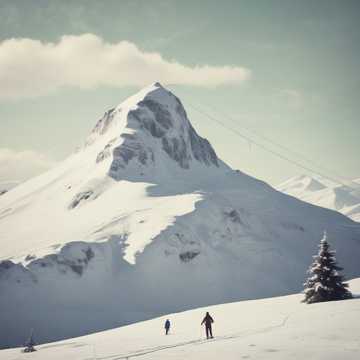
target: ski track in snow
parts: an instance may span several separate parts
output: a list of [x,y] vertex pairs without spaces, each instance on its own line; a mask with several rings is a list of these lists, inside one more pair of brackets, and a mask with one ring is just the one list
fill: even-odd
[[[212,339],[205,339],[203,338],[175,344],[156,347],[148,348],[141,349],[137,351],[125,354],[110,355],[103,357],[96,357],[96,360],[117,360],[128,359],[138,357],[145,356],[149,354],[157,352],[190,345],[198,345],[209,344],[215,342],[237,339],[259,334],[270,332],[277,329],[285,326],[291,314],[285,316],[281,323],[276,325],[265,327],[261,329],[249,331],[245,331],[228,335],[220,336],[216,336]],[[93,360],[93,358],[88,358],[84,360]]]
[[[125,327],[97,333],[52,344],[37,345],[37,352],[30,354],[21,353],[21,348],[0,351],[0,358],[10,360],[30,359],[45,360],[53,359],[100,360],[120,360],[141,358],[152,359],[227,359],[293,359],[338,359],[357,360],[360,349],[357,335],[360,329],[358,321],[359,308],[360,279],[350,281],[350,288],[354,293],[354,300],[349,300],[328,302],[309,305],[301,303],[303,295],[295,295],[218,305],[210,308],[202,308],[169,315]],[[213,329],[220,335],[208,340],[203,337],[197,338],[194,324],[207,309],[215,316],[216,325]],[[159,328],[166,318],[173,319],[176,330],[169,336],[160,335]],[[175,341],[185,335],[190,336],[180,341]],[[127,351],[120,351],[123,346],[129,347]],[[169,341],[168,345],[163,343]]]
[[212,339],[206,339],[202,338],[200,339],[177,343],[176,344],[145,348],[132,352],[125,354],[117,354],[105,356],[96,356],[96,346],[83,343],[83,344],[75,342],[71,343],[51,345],[46,345],[42,347],[38,350],[61,347],[69,347],[76,348],[86,346],[92,347],[94,354],[94,356],[83,359],[86,360],[117,360],[128,359],[145,356],[154,353],[162,351],[170,350],[174,348],[182,347],[192,345],[199,345],[210,344],[216,342],[236,339],[239,338],[243,338],[254,335],[273,331],[286,325],[287,320],[289,319],[290,315],[286,315],[280,324],[263,328],[258,330],[246,331],[238,333],[222,336],[216,336]]
[[[163,351],[175,348],[182,347],[190,345],[197,345],[210,344],[216,342],[236,339],[264,333],[273,331],[286,325],[286,323],[291,315],[286,315],[280,324],[275,325],[262,328],[258,330],[253,330],[221,336],[216,336],[212,339],[208,339],[200,338],[200,339],[183,342],[178,343],[170,345],[165,345],[154,347],[145,348],[132,352],[125,354],[117,354],[105,356],[101,357],[97,356],[86,358],[83,360],[119,360],[145,356],[156,352]],[[43,346],[40,350],[51,348],[70,346],[74,347],[91,346],[91,345],[78,343],[69,343],[58,345],[51,345]],[[96,346],[92,345],[94,352],[96,353]]]

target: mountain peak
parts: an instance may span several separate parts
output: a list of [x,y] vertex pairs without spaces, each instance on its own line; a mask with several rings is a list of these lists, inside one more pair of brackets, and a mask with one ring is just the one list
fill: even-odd
[[112,158],[109,175],[117,179],[130,176],[128,172],[143,176],[151,172],[155,174],[160,172],[164,174],[176,171],[176,169],[189,169],[193,167],[219,167],[219,160],[213,148],[207,140],[199,136],[193,127],[181,102],[172,92],[163,87],[160,83],[156,82],[144,88],[114,108],[107,111],[97,123],[87,141],[87,146],[96,143],[102,146],[96,158],[97,164],[107,158]]

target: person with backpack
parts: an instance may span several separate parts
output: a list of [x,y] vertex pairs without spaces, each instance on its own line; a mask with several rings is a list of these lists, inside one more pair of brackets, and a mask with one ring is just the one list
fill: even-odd
[[212,324],[214,321],[212,317],[210,316],[209,312],[206,312],[206,314],[204,318],[201,323],[201,325],[205,324],[206,335],[207,339],[212,338],[213,338],[212,329]]
[[165,334],[168,335],[170,328],[170,321],[168,318],[165,323],[165,327],[164,325],[165,330]]

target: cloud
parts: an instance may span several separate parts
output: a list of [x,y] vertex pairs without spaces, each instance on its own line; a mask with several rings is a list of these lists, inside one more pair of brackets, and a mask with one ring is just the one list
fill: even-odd
[[11,149],[5,148],[0,148],[0,181],[23,181],[29,178],[39,174],[47,170],[53,166],[56,163],[50,159],[45,155],[32,150],[16,151]]
[[92,89],[102,86],[122,87],[127,86],[143,86],[158,80],[164,84],[179,84],[210,87],[231,84],[239,84],[249,79],[251,72],[246,68],[235,66],[220,66],[198,65],[193,67],[184,65],[174,60],[165,60],[158,52],[146,52],[141,50],[133,43],[126,41],[115,43],[107,43],[101,38],[93,34],[85,34],[77,36],[67,35],[61,37],[57,43],[46,43],[36,40],[25,38],[8,39],[0,43],[0,99],[6,99],[26,97],[34,97],[44,95],[66,86],[84,89]]

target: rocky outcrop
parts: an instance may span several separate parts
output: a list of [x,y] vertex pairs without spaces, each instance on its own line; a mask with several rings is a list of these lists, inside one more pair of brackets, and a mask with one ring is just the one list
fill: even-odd
[[[156,155],[159,149],[166,154],[168,159],[174,161],[181,169],[189,169],[194,161],[207,166],[219,166],[217,155],[209,142],[205,139],[199,136],[189,121],[185,110],[179,99],[171,93],[163,88],[158,84],[155,90],[146,95],[143,100],[139,101],[136,108],[129,111],[127,115],[128,128],[133,132],[120,135],[124,139],[121,144],[113,149],[113,160],[111,167],[110,174],[114,177],[119,177],[118,171],[125,169],[130,161],[134,161],[143,166],[154,166],[157,160]],[[105,120],[97,127],[100,129],[105,126]],[[100,159],[105,155],[99,153]]]

